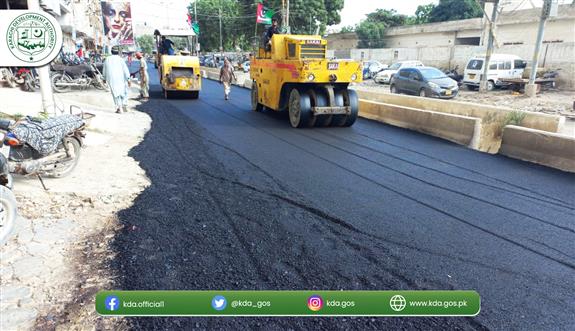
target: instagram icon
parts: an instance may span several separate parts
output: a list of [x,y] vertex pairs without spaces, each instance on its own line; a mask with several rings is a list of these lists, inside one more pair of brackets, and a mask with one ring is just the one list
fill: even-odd
[[313,295],[309,297],[307,302],[308,308],[312,311],[320,311],[323,305],[323,299],[318,295]]

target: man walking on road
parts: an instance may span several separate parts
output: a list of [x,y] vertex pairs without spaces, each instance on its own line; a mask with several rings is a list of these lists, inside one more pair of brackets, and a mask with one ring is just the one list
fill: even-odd
[[237,81],[237,79],[233,71],[233,66],[232,68],[231,64],[227,58],[224,59],[224,64],[220,71],[220,82],[223,83],[224,87],[225,100],[229,100],[229,95],[231,91],[231,84],[233,80]]
[[114,46],[111,51],[112,55],[107,58],[104,63],[103,75],[110,88],[114,101],[116,109],[116,113],[127,112],[128,90],[130,75],[129,70],[124,60],[119,56],[120,50],[118,46]]
[[147,70],[147,64],[146,60],[139,51],[136,54],[136,58],[139,60],[140,64],[139,72],[140,76],[140,94],[142,98],[146,101],[149,97],[149,78]]

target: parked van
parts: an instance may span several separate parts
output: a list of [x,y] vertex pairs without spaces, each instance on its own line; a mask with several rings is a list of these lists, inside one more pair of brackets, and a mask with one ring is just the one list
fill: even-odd
[[[518,56],[506,54],[493,54],[491,57],[489,67],[487,81],[487,89],[490,91],[496,87],[508,85],[500,80],[502,79],[507,79],[522,78],[523,72],[526,66],[526,62]],[[480,56],[471,58],[466,67],[464,73],[463,83],[468,89],[473,90],[479,87],[480,82],[484,67],[485,57]]]

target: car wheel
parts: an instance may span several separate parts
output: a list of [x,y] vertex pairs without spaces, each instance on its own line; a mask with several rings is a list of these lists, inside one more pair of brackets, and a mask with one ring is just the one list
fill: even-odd
[[487,80],[487,91],[493,91],[495,87],[495,85],[493,81],[489,80],[488,82]]
[[422,88],[419,92],[419,96],[422,97],[426,97],[427,95],[425,88]]
[[396,86],[393,84],[391,84],[390,88],[390,92],[393,94],[398,94],[398,92]]

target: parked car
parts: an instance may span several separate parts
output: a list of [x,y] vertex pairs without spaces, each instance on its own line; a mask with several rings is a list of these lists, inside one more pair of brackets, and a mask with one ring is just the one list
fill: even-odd
[[423,63],[419,61],[401,61],[395,63],[388,68],[381,71],[375,75],[374,80],[376,83],[385,84],[390,83],[395,74],[401,69],[405,68],[414,67],[424,67]]
[[366,61],[368,62],[363,62],[363,79],[368,79],[373,77],[379,72],[384,69],[388,68],[388,65],[380,63],[381,62],[375,61]]
[[422,97],[433,97],[450,99],[454,97],[458,94],[459,90],[457,82],[449,77],[439,69],[431,67],[423,67],[419,67],[403,68],[394,76],[390,84],[391,93],[404,93],[418,95]]
[[[490,61],[487,78],[487,90],[491,91],[496,87],[510,85],[500,80],[502,79],[513,79],[522,78],[523,73],[526,66],[526,61],[515,55],[503,54],[493,54]],[[477,89],[479,86],[484,67],[485,57],[474,57],[469,60],[464,73],[463,83],[468,89],[473,90]]]

